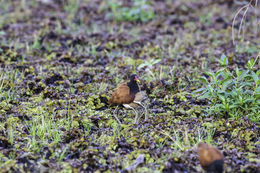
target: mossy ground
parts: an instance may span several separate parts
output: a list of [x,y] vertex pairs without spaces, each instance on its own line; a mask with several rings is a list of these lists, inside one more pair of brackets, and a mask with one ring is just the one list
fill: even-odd
[[[16,0],[12,1],[0,0],[0,151],[0,164],[1,172],[51,172],[80,172],[119,172],[128,169],[141,154],[144,158],[132,172],[202,172],[195,149],[198,141],[203,140],[218,147],[225,155],[225,172],[259,172],[260,160],[259,123],[249,121],[246,116],[238,119],[231,119],[227,114],[218,116],[208,115],[205,111],[209,100],[199,100],[191,93],[202,86],[198,79],[208,70],[214,71],[219,68],[217,60],[223,53],[229,58],[229,68],[244,68],[248,60],[257,56],[260,49],[260,33],[256,23],[260,10],[258,5],[256,15],[251,8],[245,18],[244,39],[235,37],[236,45],[232,41],[232,21],[237,11],[243,4],[227,1],[186,0],[182,1],[151,1],[147,4],[141,4],[149,13],[145,10],[129,15],[140,6],[131,7],[132,3],[127,1],[117,7],[107,1],[99,0],[64,0],[60,1],[50,0]],[[107,105],[107,100],[117,85],[128,78],[134,71],[141,78],[141,88],[147,92],[148,98],[144,103],[149,111],[149,119],[146,123],[142,117],[138,125],[133,124],[134,115],[132,111],[120,108],[117,114],[123,125],[119,125],[113,116],[114,109]],[[236,35],[243,15],[238,15],[234,27]]]

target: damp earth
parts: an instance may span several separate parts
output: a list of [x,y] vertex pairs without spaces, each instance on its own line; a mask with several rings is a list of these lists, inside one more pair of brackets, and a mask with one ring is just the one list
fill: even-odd
[[[201,140],[220,149],[224,156],[225,172],[237,173],[242,172],[255,173],[259,172],[260,162],[260,106],[259,69],[260,31],[259,27],[260,11],[259,1],[207,0],[150,0],[134,0],[130,1],[112,0],[17,0],[11,1],[0,0],[0,164],[1,172],[152,172],[203,172],[198,159],[197,145]],[[118,84],[129,80],[129,76],[133,73],[137,74],[141,82],[139,87],[148,95],[142,104],[147,108],[149,118],[146,122],[143,115],[137,124],[133,124],[135,113],[120,106],[116,112],[114,107],[108,106],[108,100]],[[144,114],[142,107],[135,109],[140,115]],[[119,117],[121,124],[113,117],[114,112]]]

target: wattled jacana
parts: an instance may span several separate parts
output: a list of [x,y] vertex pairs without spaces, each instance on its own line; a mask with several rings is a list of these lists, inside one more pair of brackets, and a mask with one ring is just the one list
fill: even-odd
[[223,172],[224,158],[223,154],[216,148],[207,144],[203,142],[199,142],[198,147],[198,151],[197,149],[198,155],[198,156],[200,163],[202,167],[206,172],[217,173],[221,173]]
[[[119,85],[113,93],[111,97],[108,102],[111,106],[115,106],[122,105],[126,108],[128,109],[132,109],[135,112],[136,116],[134,122],[135,123],[137,123],[138,119],[138,115],[135,109],[139,105],[145,109],[146,112],[146,109],[141,103],[145,96],[146,95],[144,91],[140,91],[139,87],[137,83],[137,82],[140,83],[140,82],[137,75],[136,74],[132,74],[130,77],[130,81],[126,83]],[[117,116],[114,114],[115,117],[119,123],[121,123],[120,122]],[[145,115],[145,121],[147,118],[145,113]]]

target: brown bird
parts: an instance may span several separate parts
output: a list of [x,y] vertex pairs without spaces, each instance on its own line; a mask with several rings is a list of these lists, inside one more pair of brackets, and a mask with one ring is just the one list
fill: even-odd
[[[137,83],[137,82],[140,83],[140,82],[137,75],[136,74],[132,74],[130,77],[130,81],[126,83],[119,85],[113,93],[111,97],[108,102],[111,106],[115,106],[122,105],[126,108],[128,109],[132,109],[135,112],[136,116],[134,122],[135,123],[137,123],[138,119],[138,115],[135,109],[136,108],[137,108],[139,104],[142,107],[146,110],[146,109],[141,103],[141,102],[144,98],[146,95],[144,91],[140,91],[139,87]],[[121,123],[120,122],[117,116],[114,114],[115,117],[119,123]],[[145,121],[147,118],[146,113],[145,115]]]
[[201,165],[203,169],[207,172],[217,173],[221,173],[223,172],[224,162],[224,157],[222,153],[218,149],[203,142],[199,142],[198,147],[198,151],[197,149],[198,155],[198,157]]

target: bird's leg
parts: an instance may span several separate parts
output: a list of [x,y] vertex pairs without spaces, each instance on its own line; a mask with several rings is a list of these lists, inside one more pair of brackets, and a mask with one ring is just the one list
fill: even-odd
[[133,107],[132,109],[135,113],[136,115],[134,120],[134,124],[137,124],[138,122],[139,116],[137,112]]
[[[143,116],[139,116],[138,121],[139,122],[141,117]],[[145,122],[147,120],[145,117]],[[145,116],[146,118],[146,113]],[[143,113],[142,112],[142,114],[143,114]]]
[[134,124],[136,124],[138,119],[138,114],[136,110],[134,108],[127,104],[123,104],[124,107],[128,109],[132,109],[135,113],[136,115],[134,120]]
[[116,112],[117,108],[118,110],[118,105],[113,112],[113,115],[119,123],[120,125],[121,123],[115,112]]
[[142,102],[132,101],[135,103],[139,105],[143,108],[144,108],[145,112],[145,121],[149,120],[148,119],[147,110],[145,106],[140,103]]

